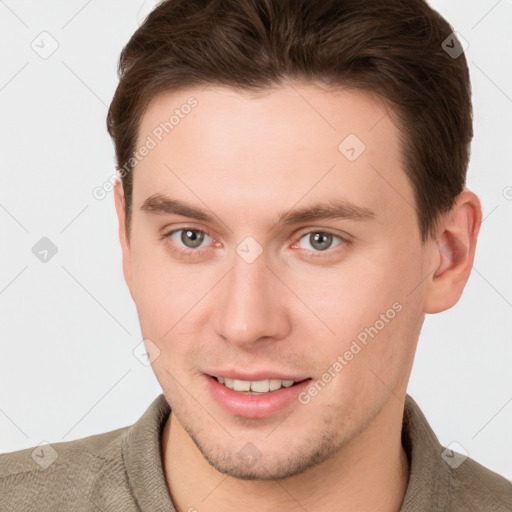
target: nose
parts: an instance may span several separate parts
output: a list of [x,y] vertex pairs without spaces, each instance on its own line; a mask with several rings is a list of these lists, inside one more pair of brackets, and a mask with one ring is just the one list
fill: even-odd
[[214,326],[217,334],[231,343],[247,350],[266,341],[270,342],[282,339],[289,334],[291,327],[290,312],[286,304],[286,297],[282,285],[268,267],[263,253],[256,261],[249,263],[237,255],[235,255],[232,269],[223,281],[221,290],[217,296],[218,302],[214,310]]

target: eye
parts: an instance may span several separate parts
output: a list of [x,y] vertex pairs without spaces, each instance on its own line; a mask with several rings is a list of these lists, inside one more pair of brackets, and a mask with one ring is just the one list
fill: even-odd
[[196,229],[186,228],[182,228],[184,229],[179,229],[172,232],[168,235],[171,240],[179,247],[183,247],[187,249],[195,249],[200,247],[205,241],[207,246],[212,240],[212,238],[204,232]]
[[300,248],[316,251],[325,251],[338,245],[342,242],[342,238],[330,233],[317,231],[319,232],[312,232],[308,233],[301,237],[298,244]]

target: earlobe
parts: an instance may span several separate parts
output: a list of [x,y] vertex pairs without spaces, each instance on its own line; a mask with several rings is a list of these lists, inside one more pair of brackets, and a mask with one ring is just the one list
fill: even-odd
[[131,284],[132,280],[131,275],[131,250],[129,240],[127,235],[126,226],[125,199],[123,187],[121,182],[117,181],[114,187],[114,198],[118,221],[118,231],[122,252],[123,274],[131,294]]
[[471,272],[476,248],[477,239],[482,219],[482,213],[479,198],[473,193],[466,189],[461,193],[452,209],[440,220],[436,237],[432,244],[436,266],[427,282],[423,307],[425,313],[437,313],[450,308],[458,302]]

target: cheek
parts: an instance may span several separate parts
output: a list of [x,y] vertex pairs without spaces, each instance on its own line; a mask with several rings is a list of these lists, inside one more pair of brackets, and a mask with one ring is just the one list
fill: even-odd
[[212,340],[212,335],[210,319],[217,305],[214,294],[222,284],[218,282],[230,267],[226,264],[220,263],[209,265],[182,264],[175,262],[164,244],[146,243],[132,246],[132,261],[133,293],[143,337],[151,339],[158,347],[160,351],[159,358],[152,364],[158,379],[170,380],[167,371],[179,378],[180,382],[190,378],[196,370],[196,364],[203,348],[204,340]]
[[[299,264],[288,270],[284,279],[310,309],[329,329],[333,335],[339,339],[348,339],[378,321],[380,317],[398,301],[404,308],[409,300],[408,294],[417,283],[418,270],[413,258],[397,255],[392,247],[387,246],[366,251],[362,249],[347,255],[347,258],[337,265],[323,268],[305,264]],[[401,254],[408,254],[407,250]]]
[[168,397],[181,397],[181,385],[187,387],[194,370],[193,364],[196,360],[196,355],[189,352],[195,346],[194,341],[201,337],[201,333],[194,329],[190,320],[201,311],[201,297],[205,294],[204,285],[206,277],[194,271],[194,266],[180,266],[172,263],[169,258],[162,257],[155,251],[145,250],[137,254],[133,261],[133,280],[134,296],[143,338],[151,340],[158,348],[158,356],[152,363],[154,373]]
[[368,397],[379,394],[384,396],[392,390],[404,391],[412,365],[418,337],[423,319],[421,297],[412,291],[417,287],[419,273],[415,263],[397,262],[394,270],[390,270],[390,274],[383,276],[380,281],[375,280],[376,287],[367,289],[370,293],[374,293],[376,307],[371,307],[371,317],[366,318],[367,323],[356,336],[362,336],[366,342],[358,364],[353,367],[355,378],[363,384]]
[[[319,344],[322,353],[320,357],[323,372],[342,358],[341,363],[332,372],[341,378],[336,378],[338,391],[353,390],[355,385],[362,391],[365,387],[370,394],[385,381],[391,386],[402,373],[407,370],[414,349],[421,320],[421,301],[418,293],[411,293],[421,280],[420,268],[415,257],[416,249],[411,246],[397,254],[393,246],[389,245],[367,253],[362,257],[347,258],[345,263],[328,271],[310,273],[294,271],[296,289],[303,290],[303,300],[318,316],[331,332],[326,332]],[[302,329],[312,330],[311,320],[302,319]]]
[[144,243],[136,241],[132,246],[132,287],[143,334],[147,337],[161,339],[165,337],[179,322],[200,300],[205,291],[205,285],[208,281],[204,271],[193,265],[179,265],[172,261],[171,256],[163,243],[148,242]]

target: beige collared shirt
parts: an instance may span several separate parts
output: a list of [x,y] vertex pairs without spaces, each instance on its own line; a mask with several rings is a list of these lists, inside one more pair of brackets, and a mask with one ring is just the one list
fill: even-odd
[[[0,512],[53,512],[64,511],[83,512],[87,511],[114,512],[175,512],[163,472],[160,439],[170,408],[163,394],[156,398],[143,415],[134,425],[77,440],[40,446],[0,455]],[[411,471],[408,486],[400,512],[512,512],[512,483],[469,458],[462,461],[461,456],[442,447],[418,406],[408,394],[405,403],[402,442],[409,460]]]

